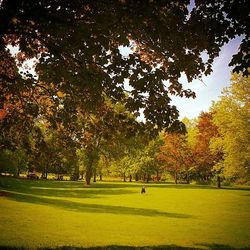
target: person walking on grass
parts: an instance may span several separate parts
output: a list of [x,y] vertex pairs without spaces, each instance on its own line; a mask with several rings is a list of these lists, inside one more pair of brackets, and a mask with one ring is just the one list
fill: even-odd
[[141,194],[146,193],[145,186],[142,186],[141,193]]

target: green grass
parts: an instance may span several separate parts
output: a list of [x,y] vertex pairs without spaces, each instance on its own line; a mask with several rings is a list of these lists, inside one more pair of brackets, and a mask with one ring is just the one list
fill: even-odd
[[208,186],[160,184],[152,184],[146,185],[146,195],[140,195],[141,183],[115,183],[105,182],[93,184],[86,188],[82,182],[58,181],[35,181],[6,178],[0,178],[0,248],[15,249],[20,247],[36,249],[76,249],[96,247],[92,249],[202,249],[250,249],[250,189],[228,188],[219,190]]

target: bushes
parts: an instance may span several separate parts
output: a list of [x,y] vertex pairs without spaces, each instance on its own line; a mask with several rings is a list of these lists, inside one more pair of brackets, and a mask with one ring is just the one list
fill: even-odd
[[21,170],[27,170],[27,158],[25,153],[21,150],[12,151],[8,150],[2,150],[0,153],[0,173],[7,173],[18,176]]

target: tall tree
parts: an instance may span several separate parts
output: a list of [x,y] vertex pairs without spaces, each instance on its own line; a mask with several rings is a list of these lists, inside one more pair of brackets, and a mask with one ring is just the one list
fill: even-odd
[[125,106],[119,103],[113,105],[109,100],[105,100],[107,101],[94,112],[87,112],[79,109],[77,131],[76,135],[85,152],[86,182],[89,186],[93,173],[96,169],[100,154],[105,154],[105,151],[112,151],[115,146],[116,148],[117,142],[119,145],[121,138],[128,138],[135,135],[139,131],[141,126],[140,122],[136,121],[134,115],[126,111]]
[[233,74],[231,80],[231,87],[225,88],[219,101],[213,104],[212,111],[213,109],[213,121],[216,125],[220,134],[220,137],[213,141],[212,145],[213,149],[222,150],[224,154],[224,159],[219,163],[220,167],[224,169],[224,174],[226,177],[237,178],[241,178],[247,180],[250,178],[250,137],[250,77],[243,77],[242,74]]
[[202,180],[205,181],[209,181],[213,175],[212,170],[213,167],[219,159],[219,154],[218,154],[210,149],[211,140],[219,136],[218,131],[218,129],[216,125],[214,125],[212,118],[212,113],[210,112],[202,112],[199,117],[198,119],[197,128],[198,130],[195,144],[193,148],[193,152],[195,164],[196,174],[197,172],[197,178]]
[[141,172],[145,174],[147,178],[146,177],[147,182],[148,182],[153,174],[155,175],[157,181],[159,181],[160,177],[160,172],[162,169],[161,163],[158,158],[158,156],[160,149],[163,145],[164,144],[163,133],[160,133],[157,137],[147,143],[145,143],[145,146],[143,150],[142,149],[139,155],[140,155],[138,162],[141,169]]
[[164,139],[164,145],[161,147],[160,152],[158,157],[160,161],[161,160],[164,165],[165,169],[169,171],[170,173],[174,178],[176,185],[180,176],[179,176],[181,172],[185,172],[185,178],[188,184],[189,182],[189,167],[190,169],[192,165],[191,158],[192,160],[191,150],[188,146],[186,136],[185,134],[175,133],[166,133]]

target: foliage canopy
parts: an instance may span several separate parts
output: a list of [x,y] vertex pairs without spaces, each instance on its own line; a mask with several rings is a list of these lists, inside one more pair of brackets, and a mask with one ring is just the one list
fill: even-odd
[[[84,0],[58,1],[45,0],[41,1],[26,1],[2,0],[0,10],[0,54],[1,106],[10,102],[22,101],[19,105],[26,111],[31,109],[34,115],[41,111],[41,107],[35,102],[36,95],[47,95],[56,108],[63,103],[66,113],[73,113],[79,105],[87,109],[93,109],[102,102],[104,93],[114,102],[123,101],[131,112],[137,113],[143,108],[145,118],[148,124],[160,128],[166,127],[179,128],[177,108],[170,104],[170,94],[191,97],[196,96],[190,89],[184,90],[178,79],[184,71],[189,81],[202,75],[210,73],[213,60],[219,53],[221,46],[237,35],[245,35],[239,53],[233,57],[231,64],[235,66],[235,70],[248,74],[249,60],[249,4],[246,0],[220,1],[196,1],[191,12],[188,0],[176,1],[167,0],[163,1],[146,0],[140,1],[121,0],[113,1],[88,1]],[[26,59],[34,57],[38,60],[36,66],[37,77],[31,74],[31,70],[26,70],[22,73],[18,72],[17,65],[21,65]],[[19,46],[20,53],[13,57],[8,49],[8,45]],[[127,56],[121,53],[122,47],[130,47],[130,52]],[[204,61],[201,56],[204,51],[208,54],[208,60]],[[127,79],[129,88],[124,83]]]

